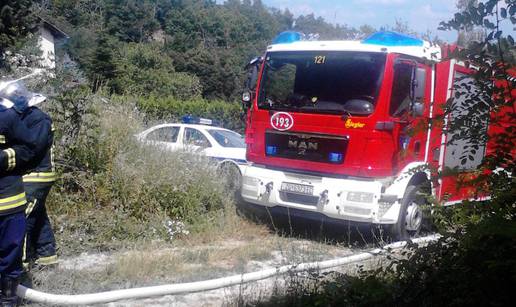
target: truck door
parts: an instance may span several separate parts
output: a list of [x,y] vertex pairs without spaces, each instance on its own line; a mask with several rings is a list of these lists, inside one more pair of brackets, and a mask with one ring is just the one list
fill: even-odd
[[408,163],[416,161],[423,161],[426,148],[426,133],[427,129],[423,124],[423,117],[428,111],[428,95],[430,88],[426,81],[428,76],[431,72],[429,67],[410,60],[399,58],[394,64],[393,82],[389,109],[388,111],[395,124],[393,134],[397,156],[394,158],[395,172],[400,172]]
[[452,202],[482,196],[476,194],[478,187],[474,187],[466,182],[476,177],[475,171],[482,162],[486,152],[485,136],[487,132],[489,117],[489,109],[477,108],[475,112],[471,112],[474,103],[484,104],[480,90],[475,83],[470,70],[452,62],[449,79],[451,85],[450,92],[451,102],[449,106],[449,113],[445,120],[445,128],[442,157],[440,163],[440,167],[443,174],[438,196],[441,201]]

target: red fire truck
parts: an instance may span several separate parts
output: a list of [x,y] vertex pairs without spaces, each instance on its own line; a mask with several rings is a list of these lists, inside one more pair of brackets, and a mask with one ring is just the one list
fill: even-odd
[[[449,144],[452,134],[441,127],[415,127],[443,113],[443,106],[452,95],[454,86],[468,79],[469,69],[453,60],[443,60],[441,48],[419,39],[393,32],[378,32],[361,41],[319,41],[303,40],[301,34],[293,32],[281,33],[262,57],[252,61],[248,89],[242,97],[247,109],[246,141],[248,166],[243,173],[241,195],[246,203],[278,210],[288,210],[290,214],[307,217],[327,217],[332,219],[387,226],[395,238],[405,238],[419,233],[423,223],[422,205],[427,201],[423,193],[430,193],[443,204],[451,204],[474,196],[469,189],[458,189],[455,177],[446,177],[432,181],[431,170],[441,171],[445,168],[458,168],[464,174],[468,174],[480,164],[485,154],[485,144],[469,155],[465,164],[462,158],[468,139]],[[455,98],[454,105],[466,104],[465,98]]]

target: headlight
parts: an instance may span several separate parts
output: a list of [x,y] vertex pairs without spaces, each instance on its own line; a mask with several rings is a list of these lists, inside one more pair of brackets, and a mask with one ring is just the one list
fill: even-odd
[[357,202],[368,203],[372,203],[374,195],[373,193],[359,192],[348,192],[347,195],[347,201]]

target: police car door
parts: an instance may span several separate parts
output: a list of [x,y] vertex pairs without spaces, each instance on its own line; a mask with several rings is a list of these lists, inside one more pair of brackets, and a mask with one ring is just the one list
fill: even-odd
[[174,151],[179,150],[180,146],[178,142],[178,138],[180,127],[178,126],[163,126],[149,132],[145,137],[145,142],[163,149]]
[[183,135],[183,140],[184,150],[188,152],[197,153],[205,153],[205,149],[211,148],[211,144],[207,138],[202,132],[195,128],[185,127]]

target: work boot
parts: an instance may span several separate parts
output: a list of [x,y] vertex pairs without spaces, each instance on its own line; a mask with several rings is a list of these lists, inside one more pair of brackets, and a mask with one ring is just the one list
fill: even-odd
[[17,306],[18,300],[16,293],[17,287],[19,283],[19,278],[2,278],[1,281],[0,280],[2,292],[0,296],[0,306],[3,307],[13,307]]

